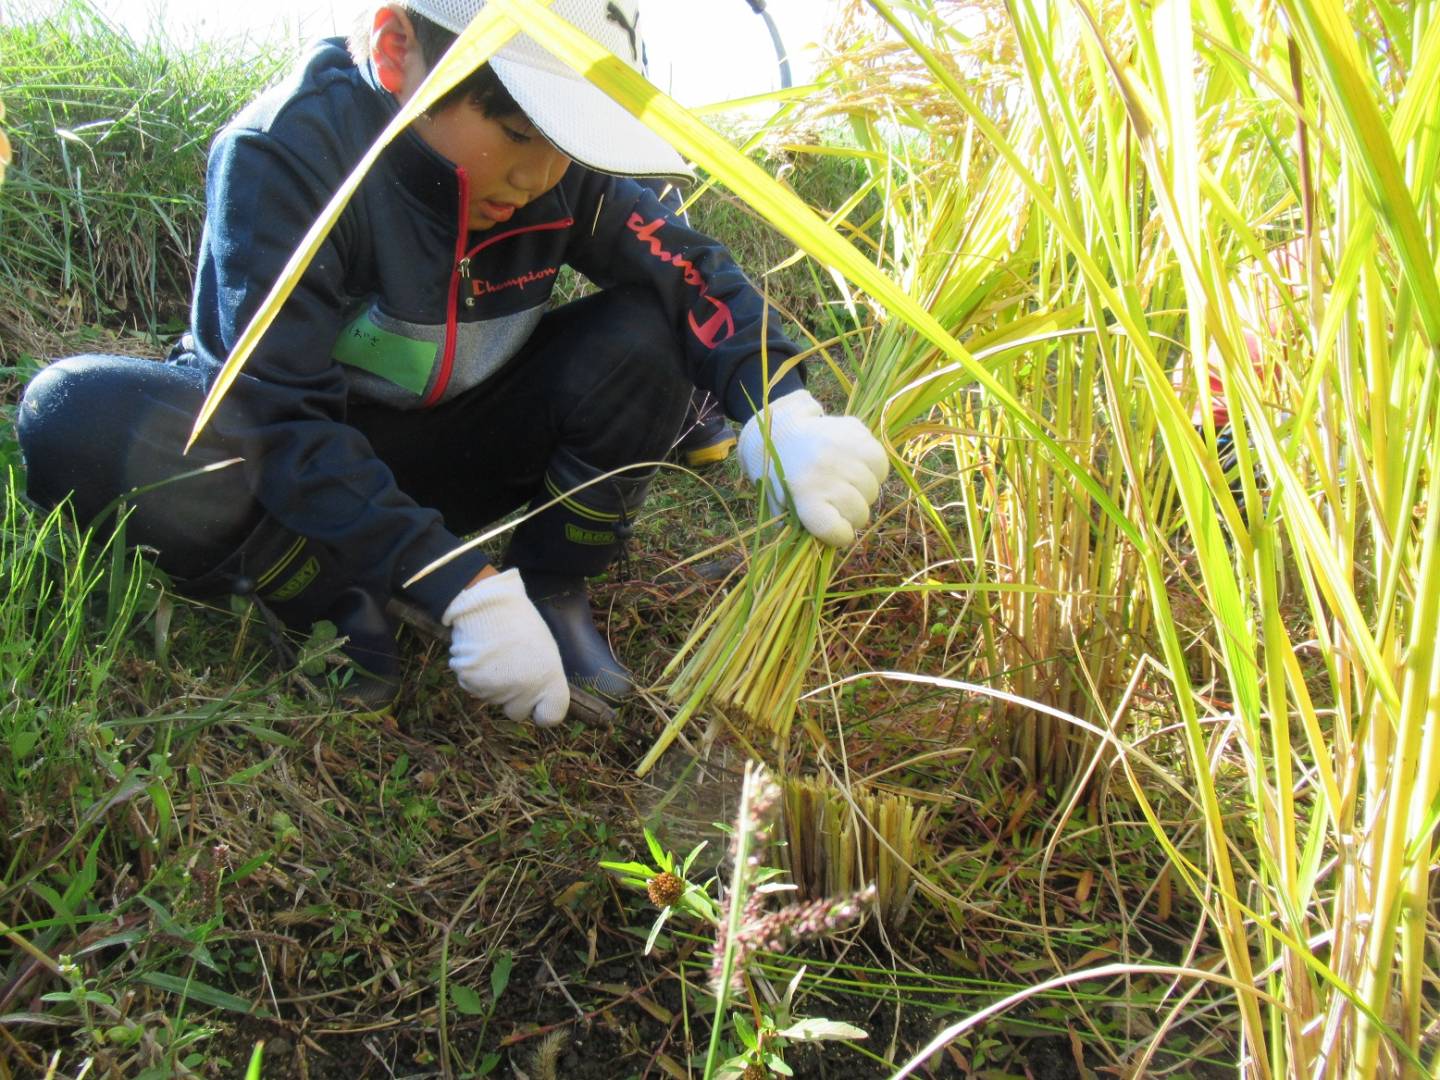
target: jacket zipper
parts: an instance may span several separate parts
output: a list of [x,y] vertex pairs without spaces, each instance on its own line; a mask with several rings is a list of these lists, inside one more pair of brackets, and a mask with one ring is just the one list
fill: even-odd
[[[525,226],[499,233],[488,237],[467,251],[465,245],[468,238],[468,177],[463,168],[456,168],[460,201],[459,216],[459,230],[447,304],[447,318],[444,349],[439,373],[432,389],[422,402],[424,409],[433,406],[442,398],[452,375],[458,335],[458,311],[460,294],[470,290],[472,260],[483,249],[502,240],[526,233],[568,228],[574,225],[573,217]],[[466,306],[473,306],[473,297],[466,296]]]
[[463,168],[456,167],[459,206],[456,248],[456,263],[451,275],[447,307],[445,342],[440,369],[433,387],[420,406],[424,408],[431,407],[441,399],[450,380],[453,367],[457,333],[457,313],[461,279],[469,277],[469,259],[466,254],[465,247],[468,236],[468,176]]

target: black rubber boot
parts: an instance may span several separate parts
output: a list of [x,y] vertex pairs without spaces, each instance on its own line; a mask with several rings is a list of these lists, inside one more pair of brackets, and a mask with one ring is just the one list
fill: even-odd
[[632,674],[615,656],[607,640],[596,628],[584,578],[521,570],[527,593],[556,641],[568,682],[612,705],[618,705],[634,691]]
[[[27,460],[27,494],[46,508],[69,496],[77,518],[108,532],[117,497],[123,495],[131,512],[125,527],[129,544],[156,549],[158,561],[182,592],[208,598],[236,592],[257,599],[279,654],[292,665],[296,654],[283,632],[285,626],[305,634],[317,620],[330,620],[346,640],[340,649],[356,666],[341,695],[374,709],[394,698],[400,673],[393,630],[378,601],[340,574],[335,553],[282,527],[257,506],[240,471],[223,466],[237,458],[236,448],[208,431],[189,457],[184,451],[195,413],[205,395],[204,373],[199,368],[106,354],[90,354],[59,359],[38,374],[26,389],[17,417],[17,434]],[[170,354],[173,360],[190,351],[188,334]],[[219,469],[201,476],[202,467]]]
[[570,685],[616,705],[633,691],[633,677],[614,655],[604,635],[596,628],[584,579],[599,574],[623,554],[630,532],[630,515],[642,505],[653,470],[637,475],[621,474],[597,481],[605,472],[579,460],[563,448],[552,459],[545,478],[545,488],[532,503],[532,509],[560,496],[562,500],[530,517],[515,530],[505,562],[519,569],[528,594],[555,638]]
[[[339,579],[323,545],[287,530],[267,516],[225,562],[201,578],[175,582],[182,591],[201,596],[230,592],[250,598],[265,616],[297,632],[308,633],[315,623],[330,620],[342,640],[340,650],[352,667],[339,693],[342,699],[368,711],[380,711],[393,702],[400,685],[400,662],[395,635],[396,625],[378,598],[365,589]],[[276,646],[288,664],[296,657],[274,625]]]
[[396,643],[395,628],[385,610],[372,594],[360,588],[353,587],[343,591],[331,605],[325,617],[336,626],[337,635],[345,639],[339,649],[350,662],[348,677],[340,688],[340,697],[366,711],[382,711],[392,705],[400,689],[400,660]]

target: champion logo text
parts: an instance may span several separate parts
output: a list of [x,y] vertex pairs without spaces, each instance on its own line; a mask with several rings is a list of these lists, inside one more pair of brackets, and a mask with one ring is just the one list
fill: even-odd
[[663,218],[647,222],[639,213],[629,216],[627,226],[639,240],[648,244],[651,255],[681,271],[685,282],[698,290],[699,296],[714,309],[702,323],[692,310],[688,315],[690,329],[707,348],[713,348],[731,337],[735,331],[734,317],[728,305],[709,295],[708,285],[690,261],[665,249],[656,234],[666,224]]
[[482,296],[517,288],[523,289],[528,285],[554,277],[557,272],[556,268],[550,267],[539,270],[529,271],[515,277],[496,282],[478,278],[471,279],[470,286],[474,296]]

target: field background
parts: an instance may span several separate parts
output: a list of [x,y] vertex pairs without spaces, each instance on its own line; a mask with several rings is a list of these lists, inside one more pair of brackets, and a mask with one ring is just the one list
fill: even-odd
[[[600,862],[642,862],[704,844],[686,878],[715,893],[749,760],[766,760],[779,780],[783,813],[765,857],[810,901],[878,887],[861,924],[751,958],[739,1009],[723,1013],[716,1044],[741,1055],[796,976],[794,1014],[859,1025],[870,1037],[813,1043],[763,1036],[795,1076],[844,1077],[1353,1076],[1432,1075],[1439,1054],[1432,837],[1440,806],[1440,535],[1434,452],[1440,305],[1435,253],[1440,38],[1434,4],[1074,4],[910,2],[836,5],[835,64],[764,123],[753,112],[705,117],[764,170],[756,181],[723,155],[706,164],[724,183],[696,194],[692,222],[728,243],[808,346],[815,393],[881,434],[896,466],[867,533],[833,559],[784,522],[765,525],[734,460],[700,474],[664,469],[637,528],[630,567],[594,590],[614,646],[647,690],[609,729],[537,731],[483,711],[451,684],[442,649],[409,636],[402,699],[383,717],[338,711],[334,645],[321,627],[285,665],[254,611],[181,598],[145,556],[28,505],[12,427],[0,427],[0,676],[0,1076],[237,1076],[262,1041],[265,1077],[698,1077],[713,1074],[712,932],[675,912],[651,940],[657,909]],[[210,137],[292,58],[136,40],[81,3],[54,20],[0,20],[0,119],[12,157],[0,188],[0,375],[7,421],[25,381],[54,357],[99,350],[160,357],[184,326]]]

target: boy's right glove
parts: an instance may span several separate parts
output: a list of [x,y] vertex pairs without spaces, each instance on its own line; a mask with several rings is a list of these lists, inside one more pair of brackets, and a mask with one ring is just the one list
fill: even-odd
[[463,689],[490,705],[500,707],[509,719],[517,721],[530,717],[537,726],[552,726],[564,720],[569,706],[569,689],[556,642],[526,593],[518,570],[514,569],[483,578],[462,590],[448,606],[441,621],[451,628],[450,665]]
[[[808,391],[798,390],[768,402],[769,447],[765,438],[766,411],[755,414],[743,427],[738,446],[740,460],[747,477],[756,484],[765,474],[769,499],[777,508],[786,505],[788,495],[803,526],[819,540],[836,547],[853,543],[857,530],[864,527],[890,466],[885,449],[860,420],[852,416],[826,416],[820,403]],[[781,485],[774,458],[778,458],[785,483]]]

